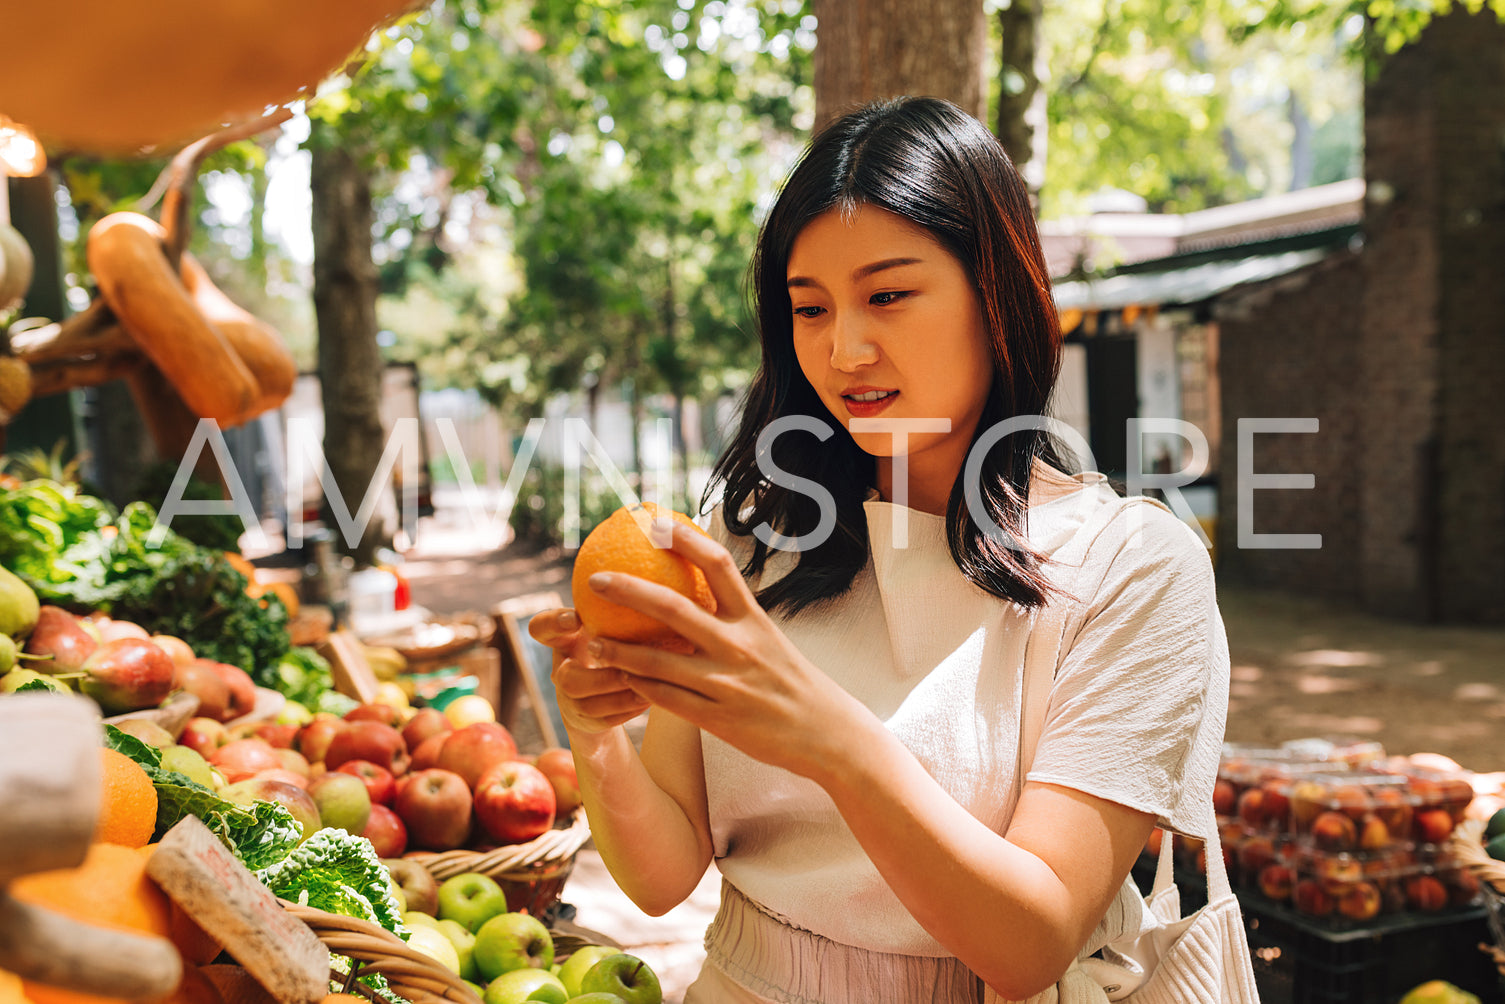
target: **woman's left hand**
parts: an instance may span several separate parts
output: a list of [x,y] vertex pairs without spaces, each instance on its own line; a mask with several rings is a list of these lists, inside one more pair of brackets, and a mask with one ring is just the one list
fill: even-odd
[[697,530],[675,524],[670,549],[703,570],[718,606],[713,615],[673,589],[632,576],[609,573],[594,574],[588,583],[600,596],[655,618],[674,629],[694,646],[694,653],[682,654],[653,647],[599,638],[590,643],[589,656],[596,665],[617,667],[629,674],[627,685],[647,700],[723,740],[756,759],[808,777],[832,763],[847,731],[841,723],[864,711],[863,706],[805,658],[759,606],[728,550]]

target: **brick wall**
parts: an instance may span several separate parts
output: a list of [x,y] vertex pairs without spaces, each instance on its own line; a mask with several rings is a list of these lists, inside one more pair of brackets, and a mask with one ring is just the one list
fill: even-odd
[[[1216,313],[1219,331],[1222,420],[1218,533],[1218,572],[1220,581],[1350,598],[1356,590],[1358,486],[1353,475],[1360,446],[1358,417],[1362,396],[1359,380],[1361,273],[1356,253],[1339,250],[1323,262],[1280,279],[1243,288],[1219,301]],[[1317,418],[1318,433],[1256,434],[1245,460],[1256,474],[1313,474],[1316,486],[1309,490],[1257,490],[1252,495],[1252,528],[1255,534],[1322,534],[1320,550],[1238,548],[1239,467],[1238,420],[1242,418]]]
[[[1374,612],[1413,619],[1505,623],[1505,99],[1505,28],[1489,13],[1473,16],[1460,11],[1434,22],[1419,41],[1393,56],[1366,91],[1366,207],[1364,247],[1283,279],[1243,289],[1221,301],[1224,442],[1219,517],[1220,576],[1227,581],[1351,597]],[[1321,551],[1242,551],[1237,548],[1237,418],[1313,415],[1322,423],[1319,434],[1258,437],[1254,456],[1256,472],[1311,472],[1318,478],[1315,490],[1258,493],[1254,505],[1255,532],[1321,532]]]
[[1366,173],[1371,197],[1366,223],[1364,318],[1367,396],[1361,596],[1377,612],[1450,621],[1505,621],[1505,425],[1499,418],[1505,376],[1505,114],[1505,30],[1491,13],[1471,16],[1461,11],[1433,22],[1419,42],[1394,55],[1366,94]]

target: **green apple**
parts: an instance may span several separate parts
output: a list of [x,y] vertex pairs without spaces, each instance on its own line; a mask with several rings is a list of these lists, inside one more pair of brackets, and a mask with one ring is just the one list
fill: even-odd
[[456,920],[442,919],[438,921],[438,929],[449,938],[456,949],[460,959],[460,974],[463,979],[475,979],[478,974],[475,966],[473,957],[475,942],[475,935]]
[[558,978],[544,970],[530,968],[514,970],[504,973],[488,984],[484,996],[484,1004],[524,1004],[531,1001],[544,1002],[548,1004],[565,1004],[568,998],[565,988]]
[[407,943],[413,949],[432,958],[454,974],[459,975],[460,961],[454,946],[444,934],[436,928],[420,926],[413,928]]
[[628,1004],[622,998],[615,994],[603,992],[593,992],[576,996],[569,999],[565,1004]]
[[341,829],[358,836],[364,831],[371,813],[371,800],[364,781],[354,775],[337,771],[328,771],[310,782],[307,790],[316,804],[324,827]]
[[485,989],[478,984],[470,980],[461,980],[478,998],[484,998]]
[[588,970],[582,980],[581,987],[584,993],[601,992],[615,994],[629,1004],[662,1004],[662,991],[658,978],[642,959],[625,953],[618,953],[600,960]]
[[558,975],[571,997],[582,994],[581,983],[587,971],[602,959],[619,953],[620,949],[599,945],[586,945],[575,951],[561,964]]
[[199,752],[188,746],[176,745],[165,748],[162,753],[161,766],[164,770],[180,773],[197,783],[212,790],[216,790],[214,773],[213,769]]
[[279,711],[275,720],[278,724],[301,726],[311,721],[313,717],[312,712],[304,705],[296,701],[288,700]]
[[502,974],[516,969],[533,968],[546,970],[552,965],[554,952],[552,939],[548,931],[538,919],[529,915],[515,912],[500,914],[485,922],[476,933],[474,959],[481,976],[488,984]]
[[438,889],[438,917],[455,920],[472,932],[476,932],[493,917],[507,912],[506,895],[497,882],[484,874],[469,872],[454,876],[441,883]]
[[437,919],[421,912],[409,910],[402,913],[401,918],[403,922],[409,929],[415,930],[421,927],[443,932]]

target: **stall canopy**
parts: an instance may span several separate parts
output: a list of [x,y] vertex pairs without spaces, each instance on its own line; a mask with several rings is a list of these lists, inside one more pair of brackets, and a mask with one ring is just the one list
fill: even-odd
[[1332,247],[1313,247],[1277,253],[1260,254],[1149,271],[1126,272],[1095,279],[1056,282],[1053,295],[1059,310],[1112,310],[1134,305],[1192,304],[1210,299],[1233,287],[1272,279],[1316,263],[1332,252]]

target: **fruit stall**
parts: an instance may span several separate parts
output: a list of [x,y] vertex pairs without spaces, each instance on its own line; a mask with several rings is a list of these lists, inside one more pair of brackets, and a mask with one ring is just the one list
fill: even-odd
[[[1379,743],[1310,738],[1272,748],[1226,745],[1213,794],[1225,864],[1245,914],[1262,994],[1269,1000],[1316,1004],[1361,1004],[1375,1001],[1450,1004],[1500,1000],[1505,985],[1501,893],[1505,886],[1505,843],[1505,799],[1499,775],[1477,775],[1436,754],[1388,755]],[[1205,894],[1206,853],[1198,841],[1175,842],[1177,883],[1194,897]],[[1152,876],[1162,834],[1154,832],[1134,872],[1146,887]]]
[[[25,908],[30,939],[0,940],[0,982],[7,1001],[51,1002],[138,998],[203,1002],[321,1000],[336,992],[368,999],[505,1003],[528,1000],[657,1001],[660,993],[651,966],[562,914],[560,895],[588,831],[567,749],[522,749],[479,694],[438,709],[390,680],[360,701],[318,647],[293,644],[299,599],[295,590],[267,588],[241,556],[205,548],[164,529],[148,544],[154,515],[140,502],[121,513],[76,487],[32,480],[0,488],[0,776],[12,791],[67,793],[74,804],[35,811],[24,830],[0,828],[0,861],[13,861],[5,894]],[[128,928],[156,946],[132,979],[60,965],[34,921],[43,916]],[[21,854],[20,841],[36,842],[37,815],[54,831],[71,828],[68,842],[48,837],[46,857]],[[358,655],[393,660],[393,652],[353,642]]]

